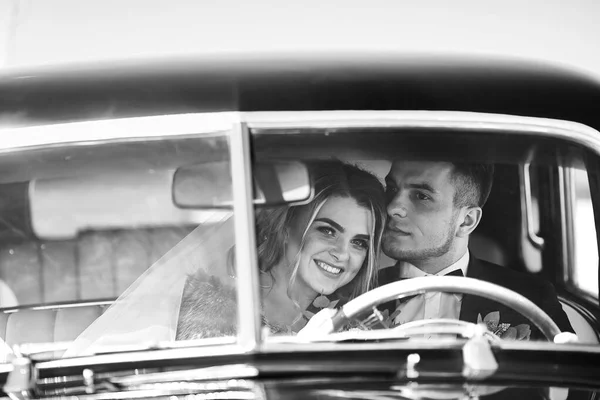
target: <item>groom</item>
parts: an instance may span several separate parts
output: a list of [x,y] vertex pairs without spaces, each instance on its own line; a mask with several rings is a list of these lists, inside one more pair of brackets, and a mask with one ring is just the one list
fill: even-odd
[[[481,220],[483,208],[491,189],[493,177],[493,165],[457,164],[442,162],[414,161],[395,161],[386,177],[386,189],[388,205],[388,221],[382,241],[384,253],[398,262],[394,265],[380,270],[379,284],[383,285],[401,279],[424,276],[442,275],[465,276],[498,284],[523,295],[535,303],[551,317],[562,331],[574,332],[551,284],[526,274],[477,259],[468,251],[469,237]],[[415,320],[435,318],[448,318],[474,322],[484,321],[500,337],[518,339],[543,339],[541,332],[526,319],[513,310],[493,301],[471,295],[461,295],[441,293],[427,293],[394,304],[389,309],[395,325]]]

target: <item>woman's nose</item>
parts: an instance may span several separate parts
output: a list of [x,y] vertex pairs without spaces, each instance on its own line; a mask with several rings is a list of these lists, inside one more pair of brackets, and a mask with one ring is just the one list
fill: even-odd
[[345,261],[349,259],[349,243],[345,243],[347,242],[343,240],[338,240],[335,245],[330,251],[330,253],[335,260],[340,261]]

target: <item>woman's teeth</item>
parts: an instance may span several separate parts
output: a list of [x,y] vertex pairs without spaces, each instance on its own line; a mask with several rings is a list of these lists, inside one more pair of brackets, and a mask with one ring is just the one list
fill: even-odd
[[342,271],[342,269],[337,267],[330,266],[330,265],[321,261],[316,261],[314,262],[318,265],[317,266],[326,271],[333,274],[340,274]]

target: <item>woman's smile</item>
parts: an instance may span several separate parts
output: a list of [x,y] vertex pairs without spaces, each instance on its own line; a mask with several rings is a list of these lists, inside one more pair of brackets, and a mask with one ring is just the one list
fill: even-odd
[[317,260],[315,260],[315,263],[319,269],[335,276],[340,274],[345,271],[342,267],[338,267],[323,261]]

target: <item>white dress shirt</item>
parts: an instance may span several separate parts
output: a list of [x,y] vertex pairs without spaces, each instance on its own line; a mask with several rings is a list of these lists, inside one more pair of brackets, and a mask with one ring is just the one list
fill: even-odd
[[[395,325],[417,320],[442,318],[459,319],[462,300],[462,295],[458,294],[435,292],[431,292],[415,296],[406,301],[401,301],[395,312],[400,312],[393,321]],[[424,272],[413,265],[405,262],[399,262],[400,272],[400,278],[411,278],[429,276],[443,276],[457,270],[462,270],[463,276],[466,276],[469,262],[469,252],[467,251],[458,261],[434,275]]]

